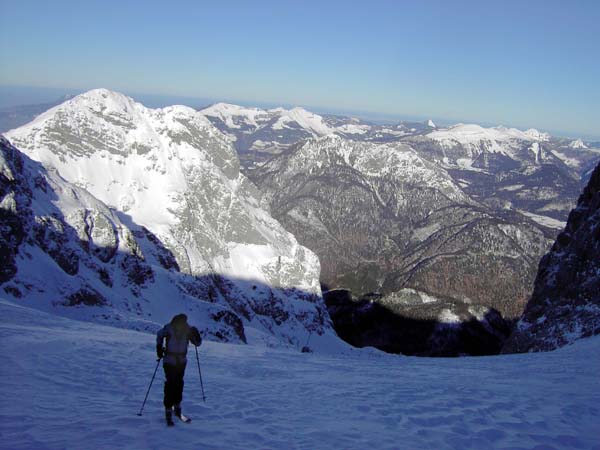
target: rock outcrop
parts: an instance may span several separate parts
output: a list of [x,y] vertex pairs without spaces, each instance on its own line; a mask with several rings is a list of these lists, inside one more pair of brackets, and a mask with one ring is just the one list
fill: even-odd
[[587,186],[578,200],[577,207],[571,212],[565,229],[558,237],[551,250],[541,261],[535,282],[533,295],[515,329],[503,349],[504,353],[553,350],[581,338],[600,333],[600,164],[594,171]]

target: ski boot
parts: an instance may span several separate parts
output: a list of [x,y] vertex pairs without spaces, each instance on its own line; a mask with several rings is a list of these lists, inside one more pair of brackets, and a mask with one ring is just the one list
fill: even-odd
[[165,409],[165,415],[167,426],[174,426],[173,417],[173,412],[171,408],[170,407]]
[[174,407],[174,412],[175,416],[179,418],[182,422],[186,423],[190,423],[191,421],[191,419],[182,414],[181,406],[180,404],[176,404]]

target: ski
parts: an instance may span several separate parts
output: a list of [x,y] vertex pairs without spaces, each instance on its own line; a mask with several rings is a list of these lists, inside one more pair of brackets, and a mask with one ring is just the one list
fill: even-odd
[[192,419],[182,414],[179,416],[178,416],[181,421],[185,423],[189,423],[193,420]]

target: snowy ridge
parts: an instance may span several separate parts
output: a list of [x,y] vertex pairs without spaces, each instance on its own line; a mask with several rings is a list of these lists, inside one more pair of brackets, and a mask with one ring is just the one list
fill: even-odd
[[332,333],[319,286],[319,261],[261,207],[260,193],[239,171],[239,161],[229,139],[216,129],[204,115],[186,107],[176,106],[160,109],[149,109],[127,97],[104,89],[97,89],[78,96],[48,111],[29,124],[8,133],[7,137],[31,158],[57,170],[66,180],[82,188],[135,223],[151,231],[174,256],[181,271],[194,277],[221,276],[242,283],[222,281],[219,287],[234,311],[250,324],[284,339],[299,342],[312,330],[320,335]]
[[228,127],[232,129],[239,129],[245,126],[250,127],[254,131],[260,128],[269,127],[274,130],[281,130],[285,128],[292,128],[299,127],[314,136],[319,136],[331,133],[333,130],[325,124],[322,117],[303,108],[297,107],[289,110],[282,108],[275,108],[266,110],[257,108],[249,108],[231,104],[223,103],[217,103],[201,110],[200,113],[207,117],[219,119]]
[[307,167],[313,166],[320,169],[337,164],[338,161],[353,168],[366,177],[387,177],[398,182],[407,183],[416,183],[438,189],[450,198],[458,202],[470,203],[470,200],[443,169],[438,168],[421,157],[411,148],[402,144],[378,144],[350,141],[336,135],[329,135],[317,139],[306,141],[294,152],[293,156],[283,164],[276,160],[263,166],[267,169],[272,165],[279,164],[283,175],[297,173]]
[[[201,110],[201,113],[207,116],[221,119],[224,122],[231,128],[241,128],[240,124],[235,122],[242,121],[255,128],[260,127],[259,122],[270,119],[272,113],[281,112],[277,109],[267,111],[256,108],[248,108],[232,104],[224,103],[217,103]],[[235,117],[237,120],[233,121]]]
[[283,112],[281,116],[273,125],[273,129],[278,130],[288,127],[287,123],[294,123],[299,125],[300,127],[313,133],[313,135],[318,136],[329,134],[334,131],[324,123],[322,117],[316,114],[310,112],[300,107],[296,107],[291,110]]
[[426,136],[438,142],[445,147],[450,148],[458,144],[473,148],[477,148],[483,144],[488,152],[510,153],[510,144],[516,141],[544,141],[549,139],[549,135],[540,132],[534,129],[531,129],[524,132],[514,128],[497,127],[487,128],[473,124],[459,124],[445,129],[437,130],[427,134]]

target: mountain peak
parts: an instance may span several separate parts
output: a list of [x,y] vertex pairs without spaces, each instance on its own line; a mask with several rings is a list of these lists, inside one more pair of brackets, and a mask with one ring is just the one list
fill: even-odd
[[105,102],[109,101],[118,102],[134,102],[134,100],[124,94],[104,88],[97,88],[85,92],[76,96],[72,98],[72,100],[85,101],[100,101]]
[[576,139],[569,144],[569,147],[573,149],[586,149],[589,147],[580,139]]
[[447,141],[451,140],[463,143],[475,143],[481,141],[497,141],[497,142],[518,140],[529,141],[547,140],[550,136],[535,129],[530,129],[526,131],[522,131],[518,129],[501,126],[487,128],[477,124],[466,124],[460,123],[444,129],[438,129],[428,134],[430,138],[441,141]]

